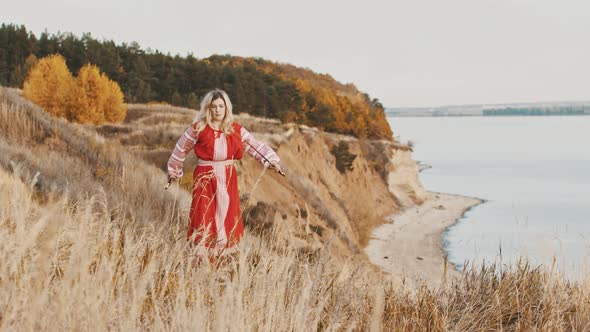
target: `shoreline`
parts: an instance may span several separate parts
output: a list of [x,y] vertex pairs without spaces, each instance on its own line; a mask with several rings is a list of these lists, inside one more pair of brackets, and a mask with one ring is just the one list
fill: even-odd
[[485,202],[486,200],[474,197],[428,191],[428,198],[420,205],[411,206],[385,218],[386,222],[373,230],[371,238],[364,250],[371,263],[379,267],[396,282],[400,284],[416,286],[422,283],[435,287],[442,285],[447,280],[461,277],[461,272],[457,271],[455,266],[446,260],[443,244],[443,235],[449,227],[455,224],[470,210],[476,206]]

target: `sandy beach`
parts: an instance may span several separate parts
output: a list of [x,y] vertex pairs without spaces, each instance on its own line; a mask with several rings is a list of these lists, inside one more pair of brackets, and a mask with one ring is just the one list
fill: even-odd
[[417,285],[422,281],[431,286],[440,286],[445,279],[457,278],[461,273],[456,271],[449,262],[446,270],[441,236],[445,229],[455,223],[470,208],[483,202],[476,198],[458,195],[433,192],[428,192],[429,198],[421,205],[417,205],[401,211],[387,218],[388,222],[375,229],[365,251],[372,263],[382,268],[386,272],[397,282],[412,286]]

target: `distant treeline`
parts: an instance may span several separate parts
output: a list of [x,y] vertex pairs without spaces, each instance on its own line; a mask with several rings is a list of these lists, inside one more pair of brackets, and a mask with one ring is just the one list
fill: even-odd
[[352,84],[341,84],[326,74],[317,74],[306,68],[299,68],[292,65],[272,62],[261,58],[246,58],[227,55],[215,55],[202,59],[197,59],[191,54],[185,57],[174,56],[149,49],[144,50],[136,43],[116,45],[114,41],[98,41],[87,32],[80,38],[70,33],[49,34],[45,31],[38,38],[24,27],[3,23],[0,27],[0,85],[22,87],[29,68],[40,58],[53,54],[61,54],[66,60],[69,70],[75,74],[87,63],[94,64],[111,79],[118,83],[125,96],[126,102],[139,103],[158,101],[198,109],[200,98],[213,87],[226,90],[232,99],[236,113],[245,112],[250,114],[316,126],[328,131],[370,138],[392,140],[393,135],[386,119],[383,106],[376,98],[371,99],[366,93],[362,93]]
[[495,116],[518,115],[536,116],[555,115],[578,115],[589,114],[590,110],[590,107],[586,106],[566,106],[562,107],[542,108],[514,108],[490,109],[483,110],[483,116]]

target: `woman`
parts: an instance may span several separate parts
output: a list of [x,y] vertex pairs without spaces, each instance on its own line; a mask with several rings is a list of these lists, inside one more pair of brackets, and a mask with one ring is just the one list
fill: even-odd
[[193,173],[193,183],[192,202],[190,212],[190,226],[188,230],[187,239],[198,246],[198,251],[201,256],[208,256],[212,263],[218,257],[234,253],[243,234],[243,229],[236,172],[233,162],[242,158],[244,150],[266,167],[272,167],[281,172],[278,155],[267,145],[258,141],[244,128],[233,121],[232,104],[226,92],[217,89],[207,93],[201,101],[200,110],[192,124],[179,139],[167,163],[169,182],[183,176],[183,163],[188,153],[193,149],[198,159],[198,163]]

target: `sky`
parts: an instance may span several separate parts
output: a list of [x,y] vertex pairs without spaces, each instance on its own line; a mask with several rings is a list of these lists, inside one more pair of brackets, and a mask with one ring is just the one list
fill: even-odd
[[267,0],[226,0],[220,1],[180,0],[108,0],[94,1],[0,0],[0,22],[22,25],[37,35],[46,30],[50,33],[71,32],[79,36],[88,31],[94,38],[112,40],[118,43],[137,41],[144,49],[149,48],[184,56],[191,53],[199,59],[215,54],[261,57],[269,60],[308,68],[318,73],[326,73],[342,83],[352,83],[360,90],[380,100],[385,107],[430,107],[449,105],[590,100],[590,0],[472,0],[344,1],[301,0],[293,1]]

